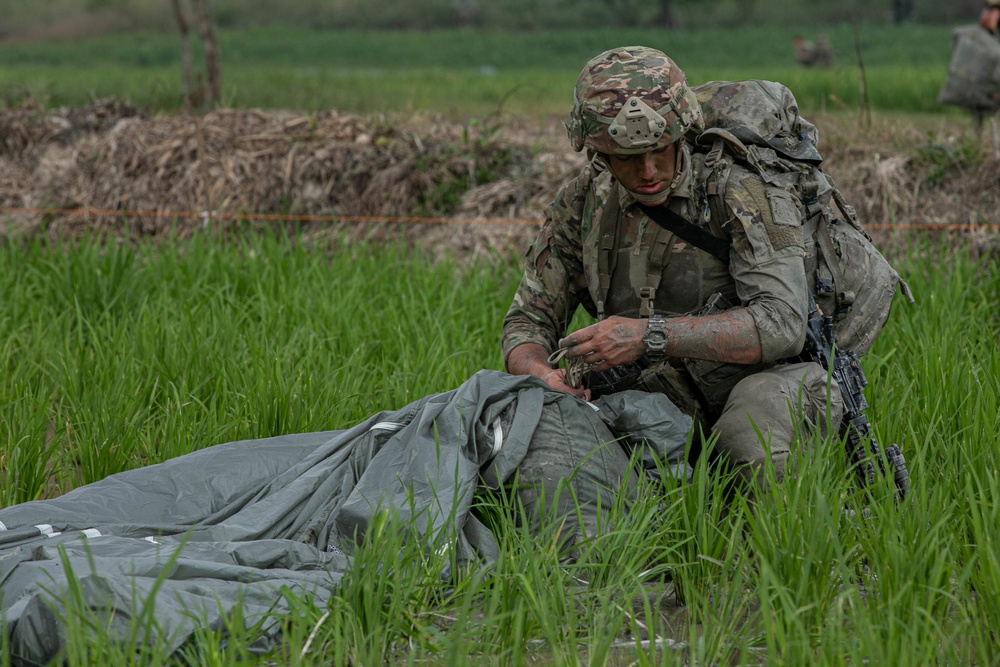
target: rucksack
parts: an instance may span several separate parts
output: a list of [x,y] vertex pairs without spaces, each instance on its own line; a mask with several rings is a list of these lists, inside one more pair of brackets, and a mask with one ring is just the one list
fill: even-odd
[[990,113],[1000,109],[1000,42],[990,33],[978,25],[956,28],[953,33],[952,49],[947,78],[939,94],[938,101],[942,103],[960,106],[982,113]]
[[733,160],[752,170],[771,186],[792,190],[802,204],[806,271],[816,303],[824,315],[831,316],[839,347],[854,350],[859,356],[867,352],[886,322],[897,287],[913,302],[909,287],[879,251],[859,221],[854,208],[847,203],[833,181],[820,167],[823,159],[818,150],[818,128],[800,115],[797,103],[791,91],[782,84],[760,80],[710,82],[693,88],[702,106],[706,130],[695,141],[695,151],[705,152],[702,180],[706,185],[708,203],[720,220],[725,218],[723,197]]

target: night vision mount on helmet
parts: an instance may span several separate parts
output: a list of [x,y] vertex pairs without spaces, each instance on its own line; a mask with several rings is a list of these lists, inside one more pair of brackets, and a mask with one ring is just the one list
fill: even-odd
[[574,93],[574,104],[565,126],[574,151],[586,149],[600,154],[633,155],[665,147],[682,139],[690,132],[697,134],[701,131],[701,108],[695,95],[687,84],[685,75],[669,57],[657,50],[640,46],[631,46],[606,51],[589,61],[578,78]]

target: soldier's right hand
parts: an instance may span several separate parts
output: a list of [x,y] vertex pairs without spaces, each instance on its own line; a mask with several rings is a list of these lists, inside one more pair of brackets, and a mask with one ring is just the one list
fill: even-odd
[[530,375],[538,378],[545,382],[551,389],[589,401],[591,397],[591,391],[582,387],[574,388],[567,382],[566,373],[564,369],[551,365],[548,360],[549,356],[547,349],[536,343],[526,343],[513,348],[506,361],[507,372],[517,375]]
[[565,375],[566,371],[560,368],[552,368],[538,376],[554,390],[574,396],[583,400],[590,401],[591,397],[591,391],[583,387],[575,388],[567,384]]

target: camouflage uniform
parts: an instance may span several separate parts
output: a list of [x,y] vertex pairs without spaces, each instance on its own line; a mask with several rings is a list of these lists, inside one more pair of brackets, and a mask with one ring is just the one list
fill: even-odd
[[[785,190],[771,189],[755,174],[735,164],[724,195],[726,219],[712,215],[703,182],[705,157],[683,142],[680,165],[666,206],[694,225],[732,242],[728,266],[707,252],[681,240],[652,221],[600,160],[598,150],[579,175],[561,188],[546,213],[546,223],[526,255],[524,275],[504,321],[502,343],[505,362],[515,347],[533,342],[553,352],[579,306],[598,317],[601,301],[605,315],[638,316],[640,305],[639,289],[652,279],[657,285],[653,307],[667,318],[698,312],[716,292],[751,312],[761,342],[762,364],[753,366],[670,358],[637,377],[633,388],[663,392],[686,413],[696,415],[719,436],[716,450],[753,475],[767,455],[754,427],[764,433],[779,477],[794,440],[807,428],[840,423],[840,392],[827,393],[827,372],[815,363],[785,363],[802,349],[808,305],[802,226],[798,205]],[[701,129],[698,108],[684,109],[690,89],[684,84],[668,96],[676,114],[665,119],[676,126],[656,143],[657,147],[679,135],[695,136]],[[595,122],[573,118],[567,126],[574,145],[616,150]],[[617,256],[605,294],[601,286],[600,247],[608,219],[617,226]],[[592,67],[581,75],[581,81],[604,76]],[[597,135],[598,141],[585,143],[580,135]],[[829,422],[826,416],[827,405],[833,407]],[[635,89],[635,79],[625,82]],[[659,252],[660,261],[650,261]]]

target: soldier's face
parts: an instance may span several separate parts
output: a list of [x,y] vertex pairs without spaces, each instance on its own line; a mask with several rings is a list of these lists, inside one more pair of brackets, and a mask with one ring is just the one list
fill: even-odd
[[642,195],[651,196],[663,192],[663,198],[659,200],[650,200],[644,203],[655,206],[664,203],[668,197],[668,189],[676,176],[678,144],[674,143],[660,149],[634,155],[605,155],[606,161],[613,174],[625,189]]

